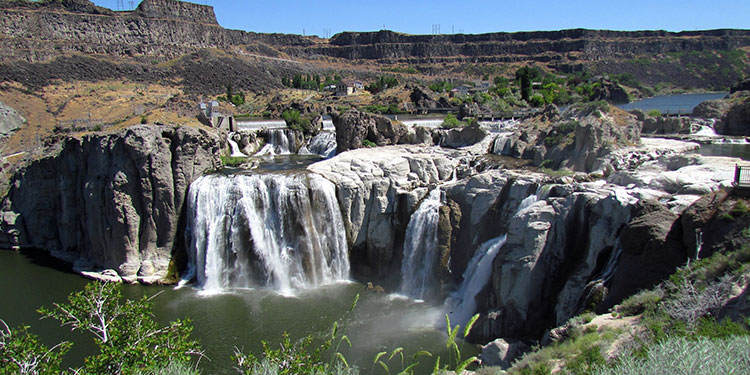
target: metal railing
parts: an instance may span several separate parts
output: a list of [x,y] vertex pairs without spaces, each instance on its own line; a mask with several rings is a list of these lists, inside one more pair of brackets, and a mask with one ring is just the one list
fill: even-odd
[[739,186],[750,187],[750,166],[742,166],[736,165],[735,172],[734,185]]

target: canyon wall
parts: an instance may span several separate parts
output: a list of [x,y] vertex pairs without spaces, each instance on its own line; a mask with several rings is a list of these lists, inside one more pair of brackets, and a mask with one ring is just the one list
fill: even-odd
[[185,215],[184,205],[189,184],[206,171],[219,165],[218,156],[224,145],[223,137],[211,129],[168,126],[133,126],[118,133],[98,134],[65,139],[57,153],[35,161],[17,173],[8,194],[2,202],[2,226],[8,243],[21,247],[43,249],[75,262],[80,270],[114,269],[125,281],[160,282],[166,277],[175,253],[186,254],[182,245]]

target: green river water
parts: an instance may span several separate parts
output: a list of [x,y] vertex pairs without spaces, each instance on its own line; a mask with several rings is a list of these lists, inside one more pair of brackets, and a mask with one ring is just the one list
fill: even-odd
[[[440,306],[435,306],[391,295],[370,292],[360,283],[344,283],[296,292],[296,296],[283,296],[268,290],[237,290],[221,294],[205,296],[191,286],[175,290],[174,287],[125,285],[124,294],[131,299],[162,292],[155,300],[154,313],[161,322],[188,317],[193,320],[195,338],[199,339],[210,361],[204,359],[200,364],[204,374],[233,374],[231,355],[235,347],[259,355],[262,339],[277,344],[284,331],[289,332],[292,339],[298,339],[307,335],[318,337],[330,330],[334,321],[343,317],[345,332],[352,341],[353,347],[342,350],[349,362],[359,366],[363,374],[372,373],[372,360],[377,353],[403,347],[408,356],[419,350],[427,350],[445,359],[444,315]],[[40,306],[50,306],[55,302],[65,302],[68,293],[82,289],[88,281],[78,275],[60,268],[59,263],[48,257],[33,257],[26,253],[2,250],[0,254],[0,317],[12,327],[21,324],[32,325],[32,331],[42,336],[45,342],[51,345],[63,340],[74,341],[74,348],[66,357],[66,366],[78,366],[85,356],[94,352],[95,348],[89,336],[71,332],[51,320],[39,320],[40,316],[36,311]],[[361,294],[359,302],[352,314],[344,316],[357,294]],[[465,343],[464,350],[467,355],[478,354],[478,347]],[[421,372],[428,372],[434,362],[434,358],[426,358]],[[390,368],[401,368],[394,360]]]

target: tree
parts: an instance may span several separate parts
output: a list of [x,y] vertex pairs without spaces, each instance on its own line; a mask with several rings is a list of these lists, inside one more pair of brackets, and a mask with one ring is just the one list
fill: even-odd
[[68,342],[62,342],[51,348],[44,345],[37,336],[28,332],[28,326],[23,326],[12,329],[2,320],[0,320],[0,374],[4,375],[17,374],[33,374],[37,375],[56,374],[60,373],[62,358],[72,345]]
[[518,80],[521,88],[521,95],[522,99],[528,102],[531,96],[532,92],[532,83],[534,79],[541,78],[543,74],[540,69],[536,67],[531,67],[525,66],[518,69],[515,74],[516,80]]
[[68,296],[68,304],[54,304],[52,309],[43,308],[39,310],[44,318],[54,318],[64,326],[70,326],[72,330],[91,332],[101,353],[87,358],[83,368],[77,373],[86,374],[134,374],[163,367],[173,362],[188,363],[191,355],[203,355],[197,342],[188,338],[193,329],[190,320],[179,320],[162,327],[154,319],[152,312],[152,297],[138,300],[122,300],[122,288],[120,284],[95,282],[87,285],[83,291],[76,292]]

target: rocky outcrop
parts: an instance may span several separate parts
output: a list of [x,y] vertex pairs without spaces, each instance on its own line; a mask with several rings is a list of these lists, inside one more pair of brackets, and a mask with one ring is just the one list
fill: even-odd
[[651,116],[640,110],[635,110],[631,112],[637,119],[643,123],[641,130],[641,134],[691,134],[693,119],[686,117],[679,117]]
[[124,281],[158,282],[165,279],[171,262],[180,261],[172,258],[182,246],[184,226],[184,203],[189,184],[207,170],[219,166],[218,155],[223,148],[224,137],[212,129],[171,126],[142,125],[128,128],[117,133],[97,134],[65,139],[55,154],[34,162],[16,174],[10,191],[3,201],[4,232],[12,234],[19,246],[47,250],[58,256],[76,261],[77,269],[85,270],[113,269]]
[[25,118],[11,107],[4,104],[5,103],[0,102],[0,137],[8,136],[17,130],[21,128],[26,121]]
[[439,108],[452,108],[452,106],[445,97],[437,95],[429,89],[419,85],[415,85],[412,89],[409,97],[411,102],[417,110],[426,113],[427,110]]
[[592,100],[603,100],[608,102],[617,104],[630,102],[630,97],[624,88],[618,84],[608,81],[601,80],[599,84],[594,86],[593,92],[590,98]]
[[510,343],[503,339],[497,339],[481,347],[483,348],[480,357],[480,361],[483,366],[498,366],[504,369],[510,368],[513,362],[523,354],[529,350],[529,346],[522,342],[512,342]]
[[383,277],[398,264],[400,245],[410,214],[427,192],[427,188],[448,180],[453,176],[458,163],[457,159],[438,149],[412,146],[398,146],[355,150],[341,154],[334,158],[311,165],[308,169],[321,175],[335,183],[346,230],[353,270],[357,274],[372,277]]
[[750,79],[745,79],[731,86],[730,90],[730,94],[741,91],[750,91]]
[[724,118],[717,124],[716,129],[719,134],[735,136],[750,136],[750,97],[747,97],[743,100],[741,99],[731,105],[731,106]]
[[175,19],[180,20],[189,20],[194,22],[218,25],[214,11],[212,6],[198,4],[174,0],[143,0],[136,9],[135,13],[142,17],[149,18]]
[[350,110],[341,114],[333,113],[332,116],[333,123],[336,129],[337,153],[339,154],[346,151],[363,147],[363,142],[368,141],[378,146],[393,145],[398,144],[402,137],[406,135],[408,131],[405,126],[384,116],[367,113],[354,110]]
[[460,148],[470,146],[478,143],[485,139],[488,135],[487,131],[483,129],[478,125],[471,125],[473,126],[468,126],[458,129],[442,130],[436,131],[440,138],[439,143],[440,146],[452,148]]
[[573,106],[561,114],[554,105],[550,105],[539,114],[523,121],[511,136],[502,136],[502,145],[495,144],[494,150],[504,155],[533,159],[535,165],[558,169],[562,168],[580,172],[607,171],[613,168],[608,156],[619,149],[638,144],[640,140],[640,124],[635,117],[611,106],[601,108],[591,105]]
[[721,118],[729,111],[730,105],[726,100],[720,99],[714,100],[709,100],[699,103],[693,110],[691,116],[696,117],[707,119],[712,118],[717,119]]

